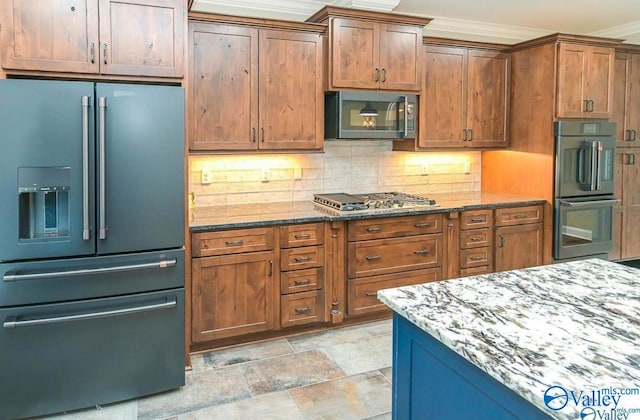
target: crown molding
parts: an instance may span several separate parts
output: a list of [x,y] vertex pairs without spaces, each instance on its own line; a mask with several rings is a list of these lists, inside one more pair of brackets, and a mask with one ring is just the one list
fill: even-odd
[[636,21],[621,25],[593,32],[588,35],[603,37],[620,38],[626,38],[635,35],[640,34],[640,21]]
[[458,36],[493,38],[498,39],[509,40],[509,43],[516,43],[547,35],[553,31],[531,28],[497,24],[476,21],[430,16],[434,19],[424,28],[424,34],[429,35],[430,33],[437,32],[438,36],[449,33],[454,34],[458,34]]

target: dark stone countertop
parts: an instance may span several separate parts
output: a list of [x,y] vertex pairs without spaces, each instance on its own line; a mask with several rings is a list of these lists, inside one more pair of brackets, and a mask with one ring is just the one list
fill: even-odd
[[435,194],[421,194],[437,200],[438,206],[421,209],[395,209],[363,214],[356,212],[348,213],[344,215],[334,215],[315,208],[312,201],[303,201],[214,206],[191,208],[189,214],[189,221],[190,231],[195,233],[214,230],[259,227],[288,224],[320,222],[336,220],[351,220],[436,213],[441,213],[488,208],[494,208],[542,204],[546,202],[542,199],[515,195],[475,192],[463,192],[459,193]]

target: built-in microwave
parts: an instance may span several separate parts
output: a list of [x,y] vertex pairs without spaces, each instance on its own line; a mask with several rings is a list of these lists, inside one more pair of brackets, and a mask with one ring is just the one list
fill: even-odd
[[417,96],[409,94],[351,91],[326,92],[325,99],[325,139],[415,139],[417,132]]

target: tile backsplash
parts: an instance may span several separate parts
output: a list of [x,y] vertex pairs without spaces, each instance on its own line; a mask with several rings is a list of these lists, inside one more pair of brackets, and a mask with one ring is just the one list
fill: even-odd
[[192,205],[196,207],[231,204],[247,204],[259,202],[280,202],[312,200],[314,193],[325,193],[338,192],[355,193],[393,191],[422,194],[464,191],[480,191],[481,175],[481,151],[449,152],[392,152],[392,142],[383,140],[361,140],[355,141],[333,140],[325,142],[324,153],[291,154],[193,155],[189,157],[189,191],[192,197]]

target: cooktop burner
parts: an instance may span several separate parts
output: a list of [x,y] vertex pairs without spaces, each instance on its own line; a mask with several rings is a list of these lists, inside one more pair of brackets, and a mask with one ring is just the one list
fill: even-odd
[[378,193],[358,194],[335,193],[331,194],[314,194],[314,202],[317,208],[337,214],[354,211],[359,212],[387,211],[397,209],[423,208],[434,207],[438,205],[435,200],[420,196],[397,192],[382,192]]

